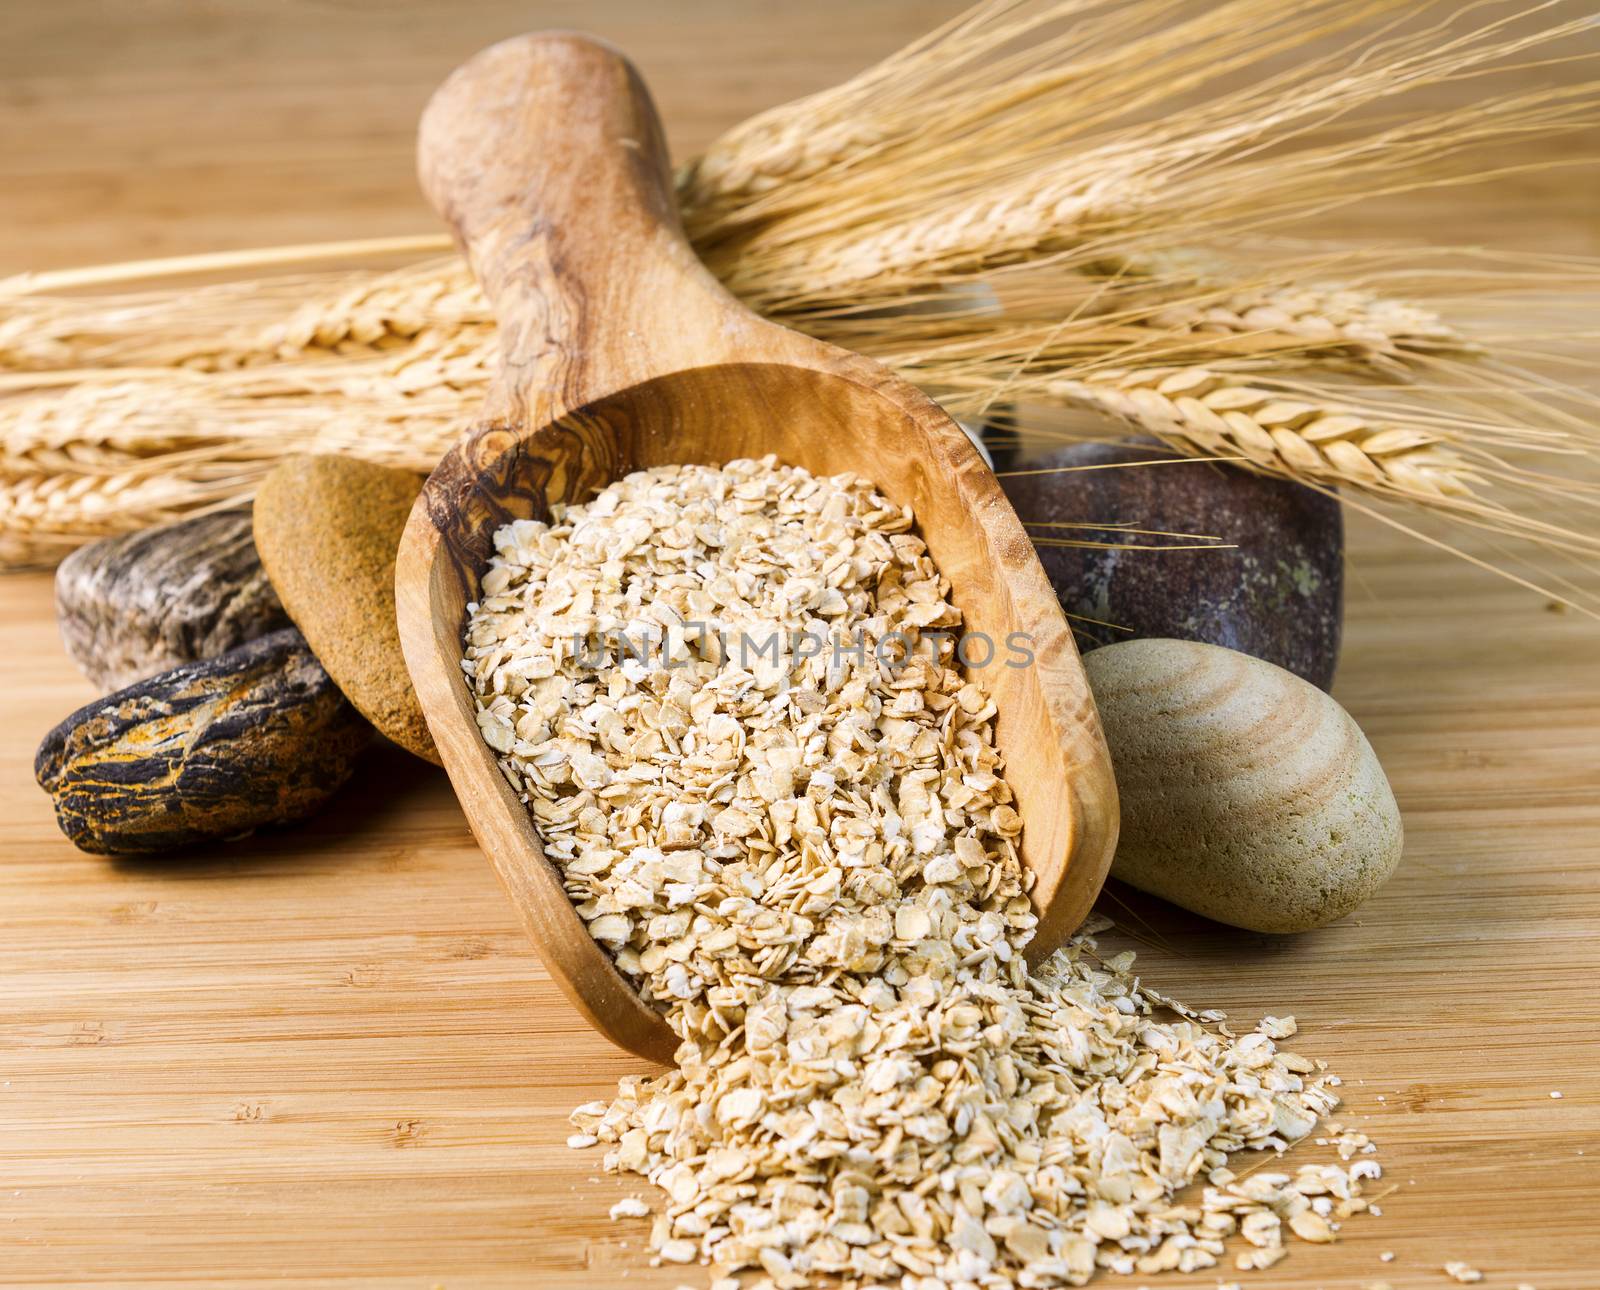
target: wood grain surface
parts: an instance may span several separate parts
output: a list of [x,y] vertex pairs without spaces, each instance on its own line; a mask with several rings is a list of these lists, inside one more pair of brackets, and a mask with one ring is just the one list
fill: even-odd
[[[181,861],[105,863],[64,842],[30,773],[37,738],[93,693],[60,651],[45,576],[0,581],[0,1286],[548,1287],[554,1290],[704,1285],[700,1271],[647,1267],[643,1222],[607,1223],[605,1209],[630,1187],[600,1176],[598,1156],[565,1150],[565,1112],[641,1066],[593,1033],[541,970],[440,772],[397,752],[373,756],[329,809],[305,825]],[[1449,1287],[1440,1265],[1458,1258],[1484,1270],[1486,1287],[1588,1290],[1600,1283],[1600,801],[1600,627],[1359,518],[1352,525],[1347,645],[1335,692],[1362,724],[1388,769],[1408,825],[1398,876],[1356,915],[1327,931],[1286,941],[1230,931],[1116,889],[1105,900],[1156,987],[1252,1021],[1264,1011],[1300,1017],[1300,1051],[1329,1060],[1346,1081],[1347,1120],[1378,1140],[1394,1192],[1331,1247],[1303,1247],[1246,1286],[1352,1290],[1381,1279],[1405,1290]],[[585,26],[627,47],[653,85],[678,156],[754,109],[834,81],[945,16],[954,6],[910,3],[522,4],[106,3],[60,0],[10,9],[0,53],[0,271],[284,240],[415,231],[432,226],[411,174],[412,129],[426,95],[461,58],[490,41],[537,25]],[[1491,187],[1396,200],[1345,219],[1348,230],[1600,253],[1596,169],[1511,176]],[[1216,1287],[1218,1273],[1152,1283]]]

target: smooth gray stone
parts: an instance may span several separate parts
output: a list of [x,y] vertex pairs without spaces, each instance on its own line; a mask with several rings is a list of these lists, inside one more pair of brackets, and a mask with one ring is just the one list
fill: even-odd
[[1291,933],[1320,928],[1354,911],[1390,877],[1402,857],[1404,823],[1378,757],[1356,723],[1332,697],[1283,669],[1243,654],[1196,642],[1150,639],[1107,646],[1083,659],[1110,750],[1122,810],[1120,832],[1111,875],[1206,917],[1258,932]]

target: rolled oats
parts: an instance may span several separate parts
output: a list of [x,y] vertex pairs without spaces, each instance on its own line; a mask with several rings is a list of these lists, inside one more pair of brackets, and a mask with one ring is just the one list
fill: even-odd
[[[1197,1013],[1140,985],[1128,953],[1102,961],[1089,928],[1032,972],[1021,954],[1036,926],[1017,849],[1021,826],[993,739],[994,707],[978,677],[960,674],[954,636],[962,621],[907,512],[852,476],[818,478],[768,459],[637,471],[589,502],[502,527],[467,628],[464,669],[476,695],[478,722],[590,932],[682,1040],[673,1072],[622,1080],[615,1098],[575,1110],[573,1145],[598,1140],[608,1169],[644,1175],[666,1194],[650,1240],[660,1261],[759,1271],[770,1286],[1034,1288],[1084,1284],[1101,1268],[1127,1275],[1218,1267],[1233,1233],[1244,1237],[1238,1268],[1267,1268],[1284,1255],[1283,1232],[1330,1241],[1377,1164],[1303,1166],[1295,1173],[1236,1172],[1225,1165],[1241,1149],[1284,1151],[1339,1102],[1318,1066],[1276,1046],[1295,1032],[1293,1018],[1266,1018],[1255,1032],[1235,1036],[1219,1011]],[[1364,1137],[1348,1134],[1340,1155],[1367,1150]],[[612,1216],[649,1212],[625,1200]]]

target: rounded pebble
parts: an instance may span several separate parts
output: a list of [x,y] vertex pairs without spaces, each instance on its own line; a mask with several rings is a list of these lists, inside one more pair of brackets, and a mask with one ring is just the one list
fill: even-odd
[[1355,910],[1392,874],[1401,856],[1403,832],[1398,806],[1376,755],[1354,720],[1327,694],[1283,669],[1235,651],[1195,642],[1155,639],[1114,644],[1086,655],[1083,661],[1106,732],[1121,801],[1121,833],[1111,875],[1216,921],[1262,932],[1291,933],[1322,927]]

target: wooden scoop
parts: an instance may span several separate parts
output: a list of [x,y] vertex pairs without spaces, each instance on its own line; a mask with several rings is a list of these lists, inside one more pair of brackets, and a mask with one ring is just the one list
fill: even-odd
[[[452,227],[496,311],[501,366],[478,423],[434,470],[412,514],[399,551],[396,585],[403,652],[435,742],[476,837],[498,872],[551,973],[591,1022],[621,1047],[668,1063],[677,1041],[589,935],[543,853],[531,819],[479,733],[461,663],[466,605],[475,599],[497,527],[516,518],[547,517],[549,502],[580,502],[628,471],[667,463],[717,463],[769,453],[821,475],[856,471],[898,504],[909,504],[970,632],[985,634],[996,647],[987,663],[977,637],[966,657],[997,706],[996,737],[1024,824],[1021,857],[1034,876],[1041,951],[1054,947],[1079,924],[1103,884],[1119,822],[1113,779],[1095,708],[1066,622],[1023,528],[965,433],[927,397],[871,362],[778,326],[749,312],[706,271],[686,241],[675,211],[671,170],[658,119],[641,78],[617,52],[590,38],[562,33],[515,37],[476,55],[437,91],[422,117],[418,168],[427,197]],[[1014,632],[1034,656],[1028,667],[1004,666]]]

